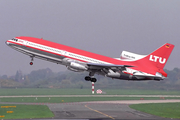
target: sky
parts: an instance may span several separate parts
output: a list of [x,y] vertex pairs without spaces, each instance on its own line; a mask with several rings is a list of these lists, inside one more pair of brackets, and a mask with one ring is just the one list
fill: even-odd
[[165,67],[165,69],[171,70],[176,67],[180,68],[180,54],[179,56],[180,48],[180,0],[111,0],[0,0],[0,53],[1,58],[0,61],[0,75],[14,75],[18,69],[20,70],[25,74],[29,73],[33,70],[48,68],[52,69],[55,72],[67,70],[64,66],[34,58],[34,66],[29,66],[30,57],[14,50],[6,45],[5,41],[17,36],[28,36],[40,38],[81,49],[114,58],[120,57],[121,52],[124,50],[135,53],[145,55],[150,53],[166,43],[170,43],[176,45]]

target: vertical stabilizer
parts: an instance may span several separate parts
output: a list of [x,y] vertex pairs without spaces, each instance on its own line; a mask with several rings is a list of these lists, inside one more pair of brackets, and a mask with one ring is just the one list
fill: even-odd
[[146,60],[148,59],[150,65],[151,65],[160,69],[163,69],[172,51],[174,47],[174,45],[172,44],[167,43],[165,44],[153,52],[147,56],[146,55]]

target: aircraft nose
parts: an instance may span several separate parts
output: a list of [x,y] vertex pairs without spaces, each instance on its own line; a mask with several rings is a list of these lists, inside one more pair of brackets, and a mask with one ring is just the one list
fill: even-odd
[[11,44],[7,41],[5,42],[6,44],[7,45]]

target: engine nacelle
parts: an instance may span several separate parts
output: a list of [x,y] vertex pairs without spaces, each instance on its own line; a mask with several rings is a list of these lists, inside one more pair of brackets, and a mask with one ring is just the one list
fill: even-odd
[[70,66],[69,67],[74,69],[83,71],[87,70],[87,67],[81,64],[74,62],[70,62]]
[[115,78],[120,78],[120,73],[116,72],[117,73],[109,73],[105,76]]
[[67,65],[68,65],[75,60],[69,58],[65,58],[62,60],[62,64]]
[[111,70],[109,70],[109,72],[105,75],[108,77],[116,78],[120,78],[121,74],[119,72],[115,72]]
[[85,70],[79,70],[72,68],[69,66],[67,66],[67,69],[71,71],[78,72],[83,72]]

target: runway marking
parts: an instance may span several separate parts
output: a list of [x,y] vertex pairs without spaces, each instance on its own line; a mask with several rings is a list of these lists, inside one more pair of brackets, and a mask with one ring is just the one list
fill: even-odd
[[85,106],[85,107],[91,110],[103,115],[108,117],[112,119],[116,119],[114,118],[113,117],[99,111],[91,108],[86,105]]

